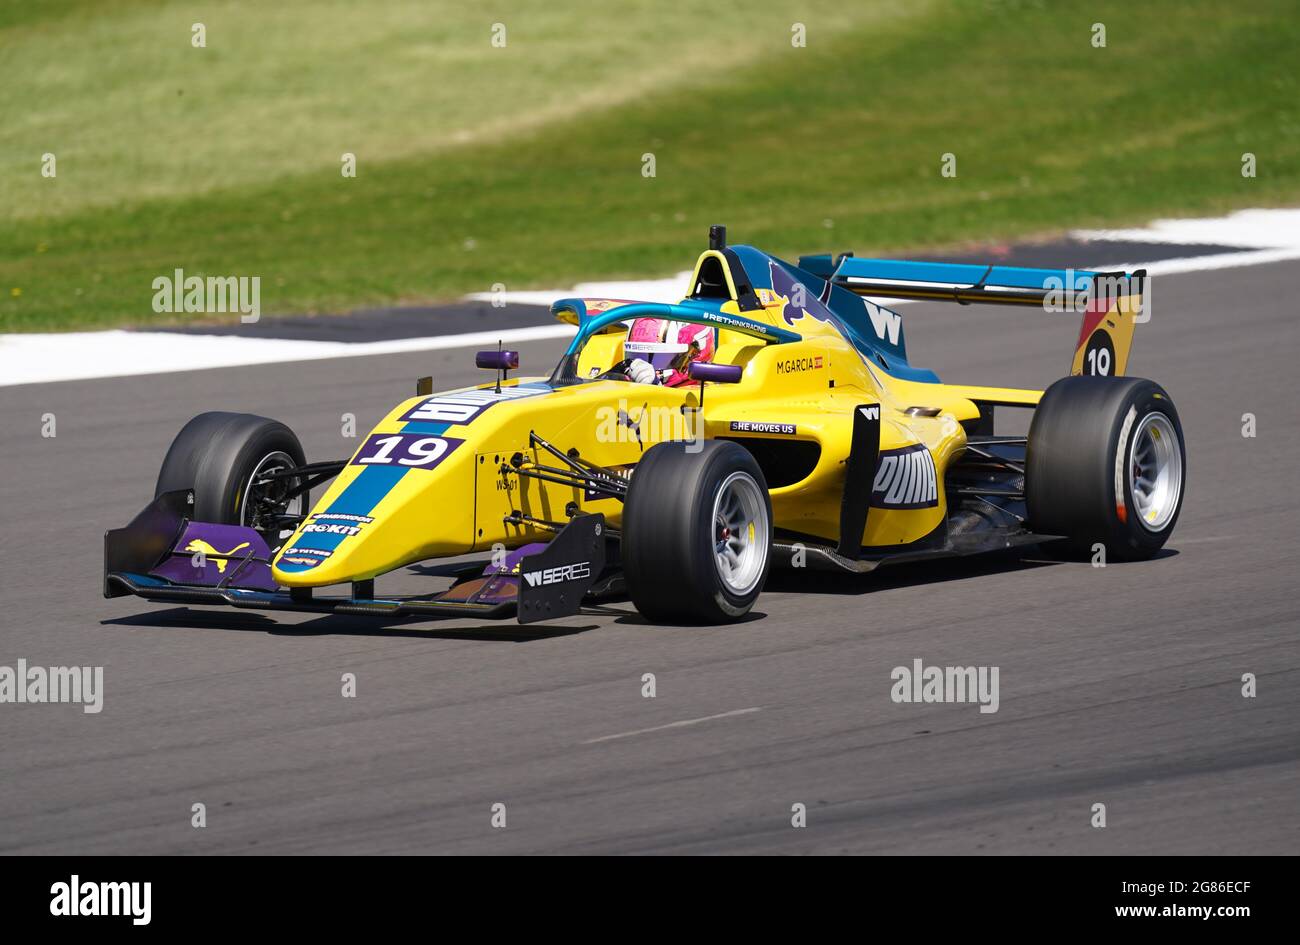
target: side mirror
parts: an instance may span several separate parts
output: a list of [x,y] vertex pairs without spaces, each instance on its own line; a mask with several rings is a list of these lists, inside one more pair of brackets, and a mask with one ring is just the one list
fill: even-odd
[[505,371],[517,369],[520,361],[519,352],[511,350],[490,350],[476,352],[475,361],[477,368],[499,371]]
[[743,369],[738,365],[719,364],[696,361],[690,363],[688,369],[688,376],[693,380],[702,382],[723,383],[738,383],[742,379]]

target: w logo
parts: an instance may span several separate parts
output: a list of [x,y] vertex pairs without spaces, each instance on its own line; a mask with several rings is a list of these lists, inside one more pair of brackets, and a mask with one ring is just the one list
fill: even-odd
[[897,313],[874,305],[864,300],[864,304],[876,334],[882,340],[887,340],[890,345],[898,346],[901,328],[901,316]]

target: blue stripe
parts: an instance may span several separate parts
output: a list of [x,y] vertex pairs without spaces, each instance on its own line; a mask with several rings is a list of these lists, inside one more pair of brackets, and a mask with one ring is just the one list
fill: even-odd
[[[410,469],[397,465],[373,465],[365,468],[330,506],[329,512],[354,515],[369,515],[373,510]],[[319,537],[341,539],[342,536],[323,534]],[[321,547],[311,545],[303,547]]]
[[411,421],[403,425],[401,432],[440,436],[446,433],[451,424],[444,422]]
[[[398,466],[369,465],[365,467],[331,504],[324,514],[369,515],[410,469]],[[330,533],[307,533],[294,543],[293,548],[333,551],[347,535]],[[402,425],[401,432],[434,435],[443,435],[451,425],[447,423],[413,422]],[[283,562],[278,568],[288,574],[310,570],[312,566]]]

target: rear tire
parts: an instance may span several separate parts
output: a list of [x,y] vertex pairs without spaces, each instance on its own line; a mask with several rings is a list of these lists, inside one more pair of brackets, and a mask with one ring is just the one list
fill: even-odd
[[1046,390],[1034,415],[1028,438],[1025,485],[1029,524],[1035,531],[1068,536],[1063,549],[1073,555],[1087,555],[1100,542],[1112,559],[1127,560],[1149,559],[1163,546],[1176,525],[1185,491],[1186,456],[1178,413],[1167,393],[1151,380],[1124,377],[1074,376],[1059,380]]
[[273,549],[278,543],[281,531],[288,529],[272,520],[277,511],[303,515],[310,506],[305,493],[282,504],[276,500],[295,480],[280,480],[255,486],[254,477],[275,468],[305,465],[305,454],[294,432],[280,422],[249,414],[210,411],[194,417],[178,433],[163,461],[154,495],[185,488],[194,491],[194,521],[250,526],[262,532]]
[[768,573],[772,540],[771,506],[766,482],[752,454],[736,443],[706,440],[701,451],[687,452],[687,444],[676,442],[657,444],[647,451],[632,474],[623,511],[621,555],[629,593],[639,613],[659,622],[716,624],[734,621],[748,613],[760,594]]

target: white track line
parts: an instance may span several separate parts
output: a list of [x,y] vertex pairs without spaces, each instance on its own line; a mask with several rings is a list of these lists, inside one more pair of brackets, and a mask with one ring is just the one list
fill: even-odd
[[498,341],[508,343],[572,337],[574,330],[570,325],[560,323],[535,327],[358,343],[255,338],[226,335],[195,335],[155,332],[114,331],[60,334],[0,334],[0,386],[197,370],[275,363],[471,347],[494,347]]
[[1300,209],[1246,209],[1221,218],[1158,219],[1146,227],[1126,229],[1076,230],[1069,235],[1085,241],[1130,241],[1177,244],[1207,244],[1261,248],[1296,248],[1300,240]]
[[761,711],[761,707],[750,707],[699,718],[678,721],[657,726],[602,736],[584,741],[580,744],[592,744],[630,737],[654,732],[690,726],[719,719],[755,713]]
[[674,304],[686,295],[693,272],[688,270],[667,278],[650,280],[635,280],[579,283],[571,288],[509,292],[496,295],[489,293],[477,293],[466,297],[471,300],[491,302],[497,300],[510,304],[519,304],[549,306],[560,298],[623,299]]
[[[0,334],[0,386],[187,371],[274,363],[483,346],[570,337],[574,328],[558,323],[554,325],[360,343],[254,338],[238,336],[115,331],[47,334]],[[1218,219],[1158,220],[1145,229],[1075,230],[1069,235],[1085,241],[1110,240],[1179,244],[1209,244],[1241,246],[1242,250],[1205,256],[1125,264],[1124,269],[1144,268],[1156,276],[1265,264],[1300,259],[1300,209],[1244,210]],[[547,305],[561,297],[628,298],[649,301],[679,301],[691,275],[685,271],[667,279],[582,283],[572,288],[469,296],[474,299],[496,299],[510,303]],[[890,308],[905,303],[900,300],[881,300]]]

